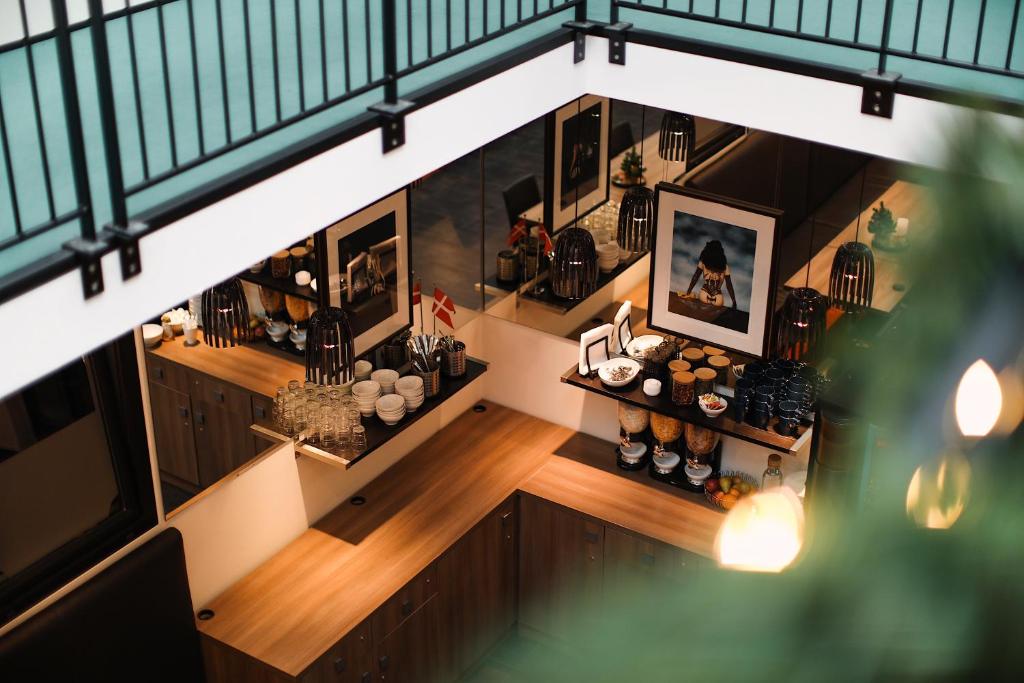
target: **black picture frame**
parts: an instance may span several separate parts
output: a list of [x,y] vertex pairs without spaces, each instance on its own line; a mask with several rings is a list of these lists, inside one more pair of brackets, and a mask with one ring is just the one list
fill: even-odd
[[[585,95],[568,102],[545,116],[545,154],[544,163],[543,222],[551,235],[582,218],[607,202],[610,196],[610,163],[609,144],[612,116],[610,99],[593,95]],[[558,130],[560,124],[577,114],[577,107],[581,113],[594,106],[602,107],[603,120],[599,131],[597,171],[598,188],[573,202],[579,206],[571,210],[556,208],[556,203],[561,195],[560,169],[561,165],[558,156],[561,151],[559,141],[563,142]],[[566,218],[570,212],[572,218]]]
[[[651,329],[722,348],[733,353],[760,358],[766,357],[770,351],[778,274],[779,247],[781,243],[781,210],[754,204],[661,181],[656,187],[655,198],[656,227],[652,236],[651,265],[649,281],[647,326]],[[680,323],[680,319],[693,320],[685,316],[669,312],[667,306],[661,311],[660,291],[670,279],[672,242],[665,253],[666,239],[673,234],[675,212],[684,208],[697,209],[698,203],[744,213],[770,222],[770,235],[757,249],[768,248],[768,255],[755,254],[755,270],[758,266],[758,259],[766,259],[751,285],[751,303],[759,299],[756,333],[747,332],[742,344],[734,343],[739,333],[735,330],[716,332],[717,325],[706,323],[700,325]],[[678,199],[693,200],[693,204],[680,203]],[[666,225],[665,220],[671,210],[672,221]],[[755,320],[754,311],[749,311],[749,320]],[[702,217],[711,217],[700,213],[693,214]],[[665,286],[666,301],[669,289]]]

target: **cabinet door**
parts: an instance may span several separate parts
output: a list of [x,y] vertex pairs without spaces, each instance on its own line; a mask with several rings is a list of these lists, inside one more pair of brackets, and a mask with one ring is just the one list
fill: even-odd
[[151,409],[157,458],[161,470],[177,478],[198,486],[199,478],[193,434],[192,411],[189,396],[174,390],[160,383],[150,382],[149,387]]
[[255,455],[255,445],[249,428],[252,423],[252,411],[251,394],[234,386],[197,373],[192,373],[192,394],[194,413],[196,446],[200,483],[204,487],[215,482],[245,463]]
[[605,597],[628,600],[633,597],[654,598],[663,593],[667,584],[686,582],[692,579],[698,566],[698,557],[685,551],[649,538],[608,526],[605,530],[604,559],[604,581]]
[[456,543],[437,563],[443,609],[441,630],[447,655],[445,663],[452,679],[457,678],[479,660],[496,644],[515,622],[516,534],[515,498],[509,498]]
[[405,620],[385,638],[378,643],[376,650],[376,669],[379,680],[407,683],[423,683],[442,680],[440,641],[440,599],[435,595]]
[[[274,401],[272,398],[258,394],[251,395],[252,407],[253,423],[273,427],[273,405]],[[252,434],[254,454],[257,454],[277,443],[269,440],[256,434]]]
[[368,620],[347,635],[316,662],[300,678],[301,683],[369,683],[374,677],[373,672],[374,668],[373,651],[370,636],[370,624]]
[[577,619],[588,609],[596,609],[602,590],[604,527],[568,510],[524,494],[520,500],[520,541],[519,545],[520,591],[519,621],[523,625],[550,635],[566,639],[576,631]]

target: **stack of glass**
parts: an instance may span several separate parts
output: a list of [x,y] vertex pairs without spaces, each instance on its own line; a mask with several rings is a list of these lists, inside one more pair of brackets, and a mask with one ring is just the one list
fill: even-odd
[[298,380],[291,380],[286,387],[277,387],[273,409],[274,424],[280,432],[333,453],[348,452],[359,453],[366,448],[365,430],[361,425],[361,416],[350,394],[344,396],[339,388],[307,382],[302,383]]

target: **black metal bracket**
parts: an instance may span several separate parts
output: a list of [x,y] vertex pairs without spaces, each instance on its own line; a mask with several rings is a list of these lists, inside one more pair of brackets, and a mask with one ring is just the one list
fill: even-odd
[[621,65],[625,65],[626,61],[626,52],[627,34],[628,30],[632,28],[633,24],[628,22],[617,22],[606,26],[604,30],[607,34],[609,43],[609,63]]
[[407,111],[414,107],[416,103],[406,100],[399,99],[394,102],[382,102],[369,107],[370,111],[378,114],[381,121],[382,141],[382,149],[385,154],[405,144],[405,135],[404,118]]
[[893,114],[896,81],[900,80],[901,74],[893,72],[879,73],[876,69],[862,73],[863,85],[861,113],[891,119]]
[[138,239],[148,231],[149,225],[140,221],[129,221],[128,225],[124,228],[111,224],[105,226],[104,231],[109,237],[110,241],[118,246],[122,280],[127,280],[141,273],[141,259]]
[[586,50],[586,37],[590,31],[599,24],[589,21],[567,21],[562,24],[563,27],[573,30],[574,34],[573,62],[576,64],[585,60]]
[[104,287],[101,258],[110,248],[105,240],[88,240],[84,238],[76,238],[63,244],[63,248],[73,252],[80,268],[84,298],[88,299],[103,292]]

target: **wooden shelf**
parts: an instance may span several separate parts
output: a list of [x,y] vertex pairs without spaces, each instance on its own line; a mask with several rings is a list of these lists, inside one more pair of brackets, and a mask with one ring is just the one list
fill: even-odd
[[319,304],[320,300],[318,293],[309,286],[299,286],[294,279],[294,273],[285,278],[274,278],[270,273],[270,266],[268,262],[260,272],[256,273],[246,270],[237,275],[241,280],[272,289]]
[[795,437],[781,435],[773,429],[777,419],[773,417],[767,430],[758,429],[748,424],[735,422],[731,417],[731,407],[718,417],[710,418],[697,406],[678,406],[670,400],[671,387],[663,387],[662,393],[655,397],[648,396],[642,392],[642,376],[638,376],[634,381],[624,387],[616,389],[605,386],[597,377],[589,378],[579,374],[578,367],[574,366],[561,376],[561,381],[594,393],[668,416],[771,449],[792,453],[798,451],[810,437],[811,426],[800,423]]
[[[421,407],[414,413],[408,414],[397,424],[393,426],[386,425],[376,416],[362,417],[362,426],[366,428],[367,448],[359,454],[349,451],[329,452],[308,443],[296,443],[295,450],[297,454],[312,458],[331,466],[343,469],[348,469],[437,408],[487,371],[487,363],[473,359],[467,359],[466,373],[460,378],[450,378],[442,376],[441,391],[437,396],[426,399]],[[270,425],[257,423],[249,427],[253,432],[268,440],[280,443],[294,440],[283,434]]]

